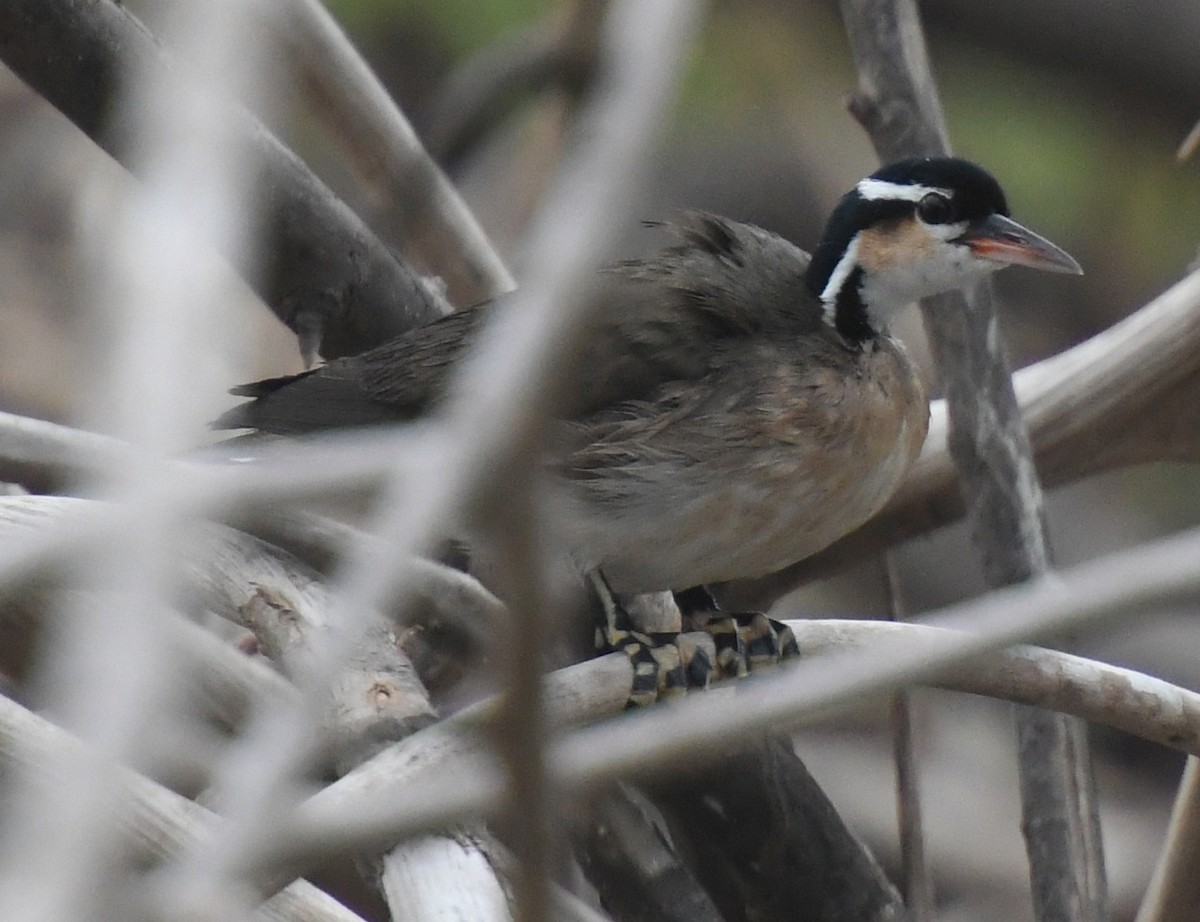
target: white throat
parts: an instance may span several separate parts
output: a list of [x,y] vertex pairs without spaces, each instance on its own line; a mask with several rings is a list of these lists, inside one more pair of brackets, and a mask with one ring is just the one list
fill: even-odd
[[998,263],[975,256],[968,247],[950,242],[965,232],[966,224],[924,225],[927,235],[924,245],[894,254],[887,249],[866,244],[867,231],[854,236],[821,293],[825,321],[836,326],[839,301],[846,286],[855,284],[868,326],[877,331],[885,331],[902,309],[922,298],[962,288],[1000,268]]

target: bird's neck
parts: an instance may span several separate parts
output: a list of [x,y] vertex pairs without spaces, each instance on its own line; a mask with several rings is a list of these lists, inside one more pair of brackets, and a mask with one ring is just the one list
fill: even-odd
[[827,322],[831,322],[839,334],[850,342],[863,344],[877,337],[879,332],[865,301],[862,288],[863,274],[862,270],[856,267],[849,274],[832,297],[824,302]]
[[822,304],[824,320],[851,344],[864,344],[876,339],[893,311],[881,310],[879,293],[857,261],[858,238],[848,230],[840,233],[828,232],[814,252],[806,273],[806,282],[812,296]]

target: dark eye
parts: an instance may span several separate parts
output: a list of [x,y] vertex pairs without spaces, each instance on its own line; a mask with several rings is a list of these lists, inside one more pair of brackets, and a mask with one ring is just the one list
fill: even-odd
[[918,203],[917,208],[918,215],[925,223],[932,224],[950,223],[953,218],[951,203],[946,197],[938,193],[929,193],[922,197]]

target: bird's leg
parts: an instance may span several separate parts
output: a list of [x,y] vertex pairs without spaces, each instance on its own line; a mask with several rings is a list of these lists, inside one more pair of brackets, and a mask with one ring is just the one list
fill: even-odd
[[787,625],[760,613],[726,613],[721,611],[712,595],[702,586],[675,593],[676,601],[683,617],[685,629],[702,632],[711,636],[716,648],[716,663],[721,678],[739,677],[777,665],[782,660],[800,655],[795,635]]
[[604,613],[596,630],[596,647],[601,650],[622,652],[630,658],[634,671],[634,679],[628,703],[628,707],[638,707],[653,703],[659,699],[684,693],[688,689],[706,687],[715,670],[713,664],[716,651],[708,637],[669,632],[647,632],[638,629],[625,606],[611,588],[600,571],[594,570],[589,575],[589,583]]

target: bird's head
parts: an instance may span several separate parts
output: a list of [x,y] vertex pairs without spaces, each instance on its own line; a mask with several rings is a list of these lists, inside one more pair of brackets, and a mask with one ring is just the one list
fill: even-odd
[[1059,247],[1010,219],[1005,196],[998,182],[982,168],[958,158],[920,158],[893,163],[862,180],[844,197],[832,213],[808,270],[808,288],[824,303],[827,317],[846,338],[863,341],[888,324],[892,315],[911,301],[965,286],[984,275],[1011,264],[1058,272],[1082,273],[1078,263]]

